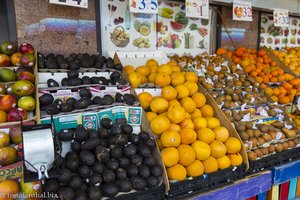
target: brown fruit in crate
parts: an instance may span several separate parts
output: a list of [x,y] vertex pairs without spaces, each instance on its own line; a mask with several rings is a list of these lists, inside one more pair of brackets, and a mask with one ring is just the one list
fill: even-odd
[[250,145],[248,141],[243,141],[243,145],[246,151],[248,151],[250,149]]
[[268,142],[272,140],[272,139],[271,135],[267,134],[263,134],[262,137],[266,142]]
[[248,135],[250,138],[253,137],[254,137],[254,130],[253,129],[249,129],[246,131]]
[[246,129],[245,125],[240,123],[235,123],[235,127],[238,132],[245,131]]
[[275,146],[276,153],[277,152],[282,152],[283,150],[283,144],[279,143],[278,142]]
[[257,154],[255,152],[251,151],[247,153],[248,155],[248,159],[251,161],[255,161],[257,158]]
[[[274,127],[279,129],[284,128],[284,123],[279,121],[276,121],[270,124],[273,126],[274,126]],[[275,112],[275,111],[274,110],[274,112]]]
[[[275,117],[277,115],[276,111],[272,110],[269,110],[268,113],[269,116],[271,116]],[[273,123],[277,123],[275,122],[274,122],[271,124],[273,127]]]
[[270,131],[270,126],[266,124],[261,124],[257,125],[257,127],[262,133],[266,133]]
[[254,152],[257,156],[259,158],[263,156],[263,151],[262,153],[261,149],[255,149]]
[[241,116],[234,110],[232,112],[232,116],[236,121],[240,121],[241,120]]
[[265,142],[264,138],[260,137],[258,138],[257,139],[258,146],[262,146],[266,141]]
[[232,95],[234,92],[232,88],[224,88],[225,94],[228,95]]
[[243,97],[249,100],[251,100],[252,96],[253,98],[252,94],[248,93]]
[[261,132],[259,130],[255,129],[254,132],[254,137],[258,138],[259,137],[261,136]]
[[288,142],[289,148],[294,148],[296,145],[294,141],[295,140],[289,140]]
[[215,100],[218,105],[221,105],[222,103],[223,102],[221,97],[217,97]]
[[235,89],[235,94],[239,95],[242,94],[242,90],[241,89],[237,89],[236,91]]
[[253,137],[254,138],[251,138],[248,140],[252,142],[252,148],[258,147],[257,146],[257,139]]
[[284,142],[282,143],[283,147],[283,150],[287,150],[289,147],[289,143],[288,142]]
[[268,134],[270,135],[272,140],[276,139],[276,131],[270,131]]
[[231,108],[232,106],[231,107],[231,102],[229,101],[225,101],[223,107],[226,108]]
[[230,122],[234,122],[234,118],[231,116],[229,117],[228,118]]
[[285,134],[281,134],[281,138],[279,139],[286,139],[286,135]]
[[249,139],[249,135],[246,133],[248,132],[242,131],[240,132],[239,133],[239,134],[241,138],[243,141],[247,141]]
[[294,139],[294,141],[296,145],[300,143],[300,138],[298,137]]
[[263,154],[264,155],[268,155],[269,154],[269,150],[268,147],[263,147],[265,148],[261,148],[261,150]]
[[225,100],[230,101],[232,101],[232,97],[230,95],[226,95],[225,98]]
[[246,128],[251,130],[253,127],[253,123],[251,122],[246,122]]
[[237,94],[233,94],[232,96],[232,100],[236,102],[237,101],[239,101],[239,96]]
[[252,84],[248,81],[244,81],[243,83],[243,87],[247,88]]
[[287,138],[292,138],[296,136],[296,131],[294,130],[290,130],[286,128],[282,128],[283,133],[284,133]]
[[205,77],[200,76],[198,79],[198,80],[200,83],[204,83],[205,81]]
[[222,88],[223,86],[223,84],[218,82],[218,83],[215,84],[215,88]]
[[242,86],[244,84],[240,81],[236,81],[235,84],[237,86]]
[[272,143],[268,148],[270,154],[275,152],[275,148],[276,149],[274,145]]
[[209,90],[213,89],[214,85],[213,87],[213,84],[208,84],[210,83],[203,82],[202,84],[205,89]]

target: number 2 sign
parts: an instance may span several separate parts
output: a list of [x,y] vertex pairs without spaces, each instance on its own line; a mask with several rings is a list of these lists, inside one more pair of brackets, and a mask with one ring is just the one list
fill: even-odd
[[158,5],[157,0],[129,0],[129,2],[130,12],[137,13],[158,13]]

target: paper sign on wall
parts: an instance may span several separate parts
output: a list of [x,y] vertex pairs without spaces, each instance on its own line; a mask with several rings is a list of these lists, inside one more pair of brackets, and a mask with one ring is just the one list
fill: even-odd
[[87,8],[88,8],[88,0],[51,0],[48,2],[55,4],[70,6],[76,7]]
[[289,25],[289,17],[288,10],[282,9],[274,9],[273,13],[274,21],[274,26],[283,27],[288,27]]
[[209,19],[209,4],[208,0],[187,0],[185,1],[186,9],[186,16],[189,17],[194,18],[198,18]]
[[233,20],[242,21],[252,21],[252,9],[251,2],[236,0],[234,0],[233,3]]
[[137,13],[158,13],[158,4],[157,0],[129,0],[129,2],[130,12]]

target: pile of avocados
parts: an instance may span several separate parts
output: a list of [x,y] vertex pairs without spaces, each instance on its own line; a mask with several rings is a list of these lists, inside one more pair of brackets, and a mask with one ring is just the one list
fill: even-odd
[[71,141],[71,151],[66,154],[65,158],[61,157],[56,160],[55,164],[58,169],[57,177],[45,181],[42,191],[56,194],[64,199],[73,200],[84,200],[88,199],[93,200],[98,200],[103,197],[112,198],[116,196],[120,192],[128,193],[133,189],[139,191],[159,186],[161,182],[163,173],[163,168],[157,163],[153,157],[153,152],[156,148],[156,144],[154,138],[150,137],[148,133],[143,131],[138,134],[133,134],[133,128],[127,124],[113,124],[110,119],[106,118],[101,120],[101,127],[98,131],[94,130],[86,130],[82,125],[78,125],[75,130],[68,129],[62,130],[57,134],[60,141]]
[[111,105],[115,103],[122,103],[128,105],[134,105],[135,101],[136,100],[134,96],[130,94],[125,94],[117,93],[114,97],[108,94],[104,95],[103,97],[97,96],[93,97],[93,95],[91,91],[87,88],[80,88],[79,93],[80,99],[78,100],[72,97],[68,98],[64,101],[60,99],[53,100],[55,99],[51,93],[45,93],[39,97],[40,105],[40,109],[41,111],[45,111],[49,115],[56,115],[60,113],[68,113],[78,109],[85,109],[89,107],[90,105],[107,106]]
[[[61,86],[65,87],[70,86],[74,86],[87,85],[96,84],[108,86],[110,85],[117,86],[122,86],[127,84],[125,80],[121,77],[121,72],[117,71],[112,72],[108,80],[107,78],[100,76],[101,77],[95,76],[92,77],[84,76],[81,78],[79,78],[79,74],[77,70],[71,70],[67,72],[67,77],[62,79],[61,84]],[[48,79],[47,82],[47,86],[50,88],[60,87],[59,83],[56,81],[52,79]]]
[[65,58],[62,54],[53,55],[55,54],[51,53],[50,53],[46,56],[38,52],[38,68],[41,69],[57,69],[74,70],[78,70],[81,68],[89,68],[106,69],[110,70],[111,69],[122,71],[123,67],[121,64],[114,64],[114,60],[110,57],[107,58],[101,55],[90,55],[87,53],[82,53],[84,54],[78,53],[79,54],[73,53],[69,55],[70,56]]

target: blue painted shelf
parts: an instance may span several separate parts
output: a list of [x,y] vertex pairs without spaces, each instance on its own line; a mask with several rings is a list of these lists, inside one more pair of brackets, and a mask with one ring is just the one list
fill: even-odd
[[275,167],[272,170],[273,177],[272,178],[273,185],[278,185],[300,176],[300,160],[298,160],[281,166]]

